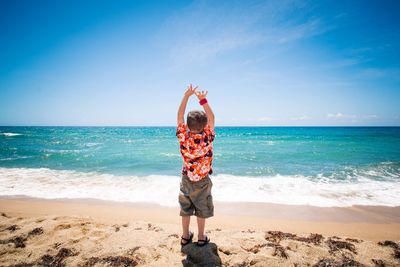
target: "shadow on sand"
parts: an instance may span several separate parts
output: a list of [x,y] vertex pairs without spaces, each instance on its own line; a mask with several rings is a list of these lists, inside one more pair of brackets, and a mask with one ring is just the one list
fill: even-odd
[[187,256],[186,259],[182,260],[182,265],[185,267],[213,267],[222,265],[221,260],[218,254],[218,248],[216,244],[211,242],[203,246],[197,246],[196,243],[191,243],[186,245],[181,248],[181,252]]

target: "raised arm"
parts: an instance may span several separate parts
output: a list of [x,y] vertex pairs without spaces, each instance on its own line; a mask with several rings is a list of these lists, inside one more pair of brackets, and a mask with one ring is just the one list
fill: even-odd
[[[208,102],[206,102],[206,103],[202,105],[206,114],[208,119],[208,123],[212,131],[214,128],[215,121],[215,117],[213,112]],[[199,91],[194,93],[196,94],[196,95],[201,102],[204,98],[205,100],[208,93],[208,91]]]
[[189,100],[190,96],[194,94],[197,88],[197,86],[194,88],[192,88],[192,84],[190,84],[185,92],[185,93],[182,100],[178,110],[177,118],[177,122],[178,126],[179,124],[184,122],[184,116],[188,100]]

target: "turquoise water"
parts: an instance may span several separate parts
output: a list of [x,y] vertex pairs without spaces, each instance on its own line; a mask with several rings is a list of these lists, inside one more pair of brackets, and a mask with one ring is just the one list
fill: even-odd
[[[213,178],[221,189],[220,201],[254,201],[296,204],[325,205],[378,204],[389,205],[399,205],[399,200],[397,188],[400,183],[400,127],[217,127],[214,145]],[[141,201],[146,199],[128,197],[130,192],[137,190],[137,187],[151,188],[163,182],[176,181],[179,177],[182,164],[174,127],[0,127],[0,182],[4,182],[0,189],[0,195],[27,195],[43,197],[50,195],[57,197],[42,189],[31,192],[33,188],[43,188],[44,182],[50,191],[55,189],[56,181],[39,181],[35,180],[39,175],[54,178],[70,191],[64,179],[80,180],[91,183],[96,180],[99,186],[109,185],[114,181],[130,182],[136,186],[123,198],[130,201]],[[284,189],[293,190],[297,195],[285,200],[277,195],[291,194]],[[85,186],[77,197],[92,197]],[[30,184],[32,188],[22,189],[20,183]],[[66,192],[59,197],[71,197],[71,191]],[[5,182],[12,183],[14,187],[4,185]],[[301,188],[306,186],[311,186],[310,191]],[[104,199],[116,199],[109,196]],[[171,186],[170,193],[175,192]],[[373,188],[379,192],[372,192]]]

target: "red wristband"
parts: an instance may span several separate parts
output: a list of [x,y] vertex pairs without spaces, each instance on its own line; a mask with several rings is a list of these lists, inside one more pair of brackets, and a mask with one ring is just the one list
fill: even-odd
[[201,105],[203,105],[207,103],[208,102],[206,98],[204,98],[200,100],[199,103]]

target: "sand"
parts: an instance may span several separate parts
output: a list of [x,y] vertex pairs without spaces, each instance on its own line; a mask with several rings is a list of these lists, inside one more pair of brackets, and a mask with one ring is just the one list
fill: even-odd
[[0,266],[251,266],[400,266],[400,208],[363,206],[344,208],[325,208],[253,203],[215,203],[215,216],[207,220],[206,233],[211,239],[211,243],[203,247],[196,246],[196,230],[195,217],[192,217],[191,229],[195,234],[194,242],[181,248],[180,243],[181,227],[178,207],[164,207],[147,203],[126,203],[91,200],[49,200],[18,197],[0,199]]

